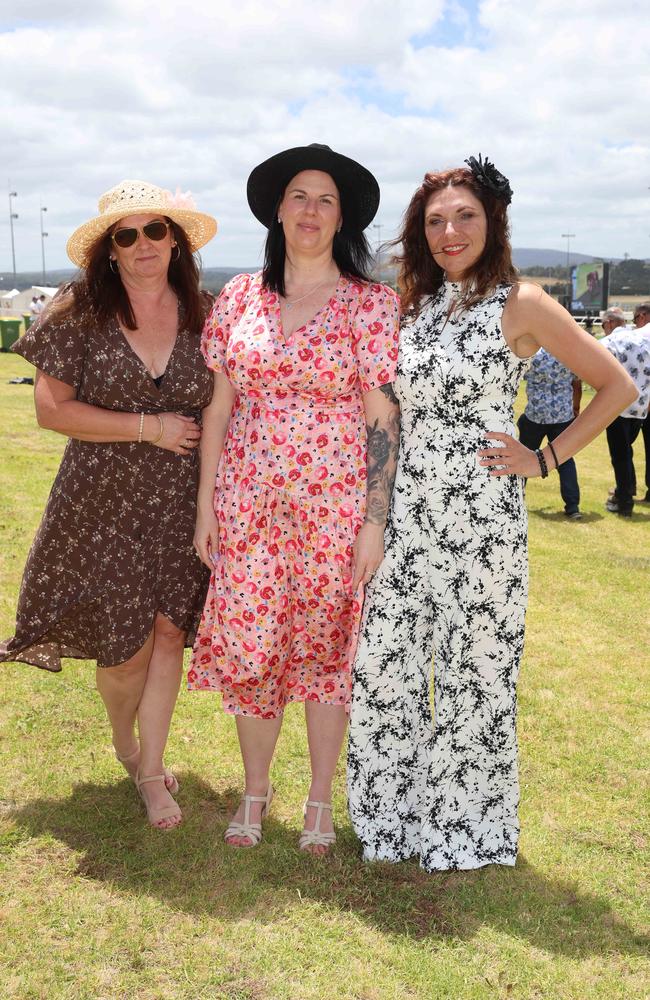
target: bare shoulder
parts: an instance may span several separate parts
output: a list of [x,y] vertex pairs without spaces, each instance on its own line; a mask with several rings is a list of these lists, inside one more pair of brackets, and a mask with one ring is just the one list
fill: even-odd
[[576,327],[575,322],[565,308],[549,295],[538,285],[532,282],[522,281],[513,285],[504,309],[504,331],[508,329],[508,337],[516,338],[532,333],[540,327],[550,323],[565,329]]
[[539,285],[531,281],[518,281],[512,287],[506,303],[505,309],[513,318],[517,316],[533,316],[539,311],[562,309],[555,300],[550,297]]

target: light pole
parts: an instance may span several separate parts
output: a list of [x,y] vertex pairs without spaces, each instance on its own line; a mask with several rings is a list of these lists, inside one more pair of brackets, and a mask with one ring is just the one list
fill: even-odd
[[15,255],[14,232],[13,221],[18,218],[17,214],[13,212],[13,208],[12,199],[18,196],[16,191],[9,191],[9,215],[10,227],[11,241],[12,257],[13,271],[14,287],[16,282],[16,266]]
[[45,252],[45,246],[44,241],[48,234],[44,229],[43,222],[43,213],[48,211],[46,206],[40,206],[40,222],[41,238],[42,260],[42,280],[44,287],[46,284],[46,275]]
[[375,257],[375,262],[378,269],[378,279],[380,278],[381,274],[380,248],[381,244],[381,233],[382,225],[378,223],[374,223],[373,227],[377,232],[377,237]]
[[576,234],[570,233],[566,233],[561,236],[567,240],[567,309],[570,311],[572,297],[571,292],[570,256],[570,242],[571,238],[575,238]]

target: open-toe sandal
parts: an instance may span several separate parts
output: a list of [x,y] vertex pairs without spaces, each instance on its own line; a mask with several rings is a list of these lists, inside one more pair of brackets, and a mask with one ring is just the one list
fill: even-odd
[[168,819],[176,816],[180,817],[181,813],[178,804],[157,808],[149,805],[144,796],[141,788],[145,784],[158,781],[163,782],[167,791],[170,791],[167,787],[164,774],[143,777],[136,776],[135,783],[146,810],[149,823],[157,829],[173,829],[180,824],[178,823],[173,827],[162,827],[158,826],[161,820]]
[[[273,796],[273,786],[269,784],[266,796],[256,796],[245,794],[242,799],[244,803],[244,822],[232,821],[225,832],[224,839],[230,846],[247,848],[258,846],[262,839],[262,823],[250,823],[250,808],[252,803],[263,803],[261,814],[262,820],[268,812]],[[248,838],[251,844],[231,844],[229,838],[233,837]]]
[[321,801],[307,800],[304,805],[303,810],[303,815],[306,816],[307,807],[312,807],[317,809],[316,819],[314,827],[312,830],[303,829],[299,841],[299,846],[300,850],[306,851],[313,846],[321,846],[329,849],[336,841],[336,834],[334,831],[328,832],[321,831],[320,827],[323,810],[332,811],[332,805]]

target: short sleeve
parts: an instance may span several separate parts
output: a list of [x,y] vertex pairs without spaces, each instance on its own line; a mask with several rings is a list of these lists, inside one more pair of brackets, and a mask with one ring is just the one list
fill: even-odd
[[78,391],[82,382],[88,332],[87,323],[82,314],[46,317],[37,321],[18,341],[13,344],[11,349],[41,371],[69,385]]
[[242,310],[252,278],[251,274],[239,274],[224,286],[207,317],[202,331],[201,348],[207,367],[216,372],[224,372],[226,368],[226,353],[231,330]]
[[352,317],[352,335],[356,360],[362,391],[367,392],[394,381],[396,376],[399,332],[399,300],[397,294],[387,286],[380,284],[359,284],[353,287],[358,290],[358,299]]

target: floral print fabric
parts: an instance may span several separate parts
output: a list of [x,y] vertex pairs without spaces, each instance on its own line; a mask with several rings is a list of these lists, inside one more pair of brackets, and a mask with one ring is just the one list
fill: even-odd
[[[69,439],[26,565],[19,599],[15,636],[0,646],[0,660],[24,661],[52,671],[61,670],[60,657],[93,658],[101,668],[120,664],[135,654],[146,641],[158,610],[187,635],[191,645],[206,593],[208,574],[192,548],[199,466],[196,451],[183,457],[147,443],[127,442],[98,443]],[[181,328],[159,388],[122,333],[116,320],[100,330],[90,319],[80,315],[38,322],[12,348],[42,371],[76,388],[78,400],[115,411],[155,413],[173,411],[196,418],[211,399],[212,379],[201,358],[199,338]]]
[[209,368],[226,373],[237,393],[216,481],[215,507],[220,527],[220,547],[188,677],[189,688],[222,691],[225,711],[274,719],[288,702],[308,700],[347,706],[350,696],[350,663],[355,649],[362,594],[352,592],[352,544],[365,514],[366,434],[362,394],[393,380],[397,361],[398,305],[396,294],[384,286],[340,278],[335,293],[311,321],[284,339],[278,296],[262,287],[261,275],[239,275],[223,290],[205,326],[202,347]]
[[538,424],[556,424],[568,422],[574,419],[573,404],[573,384],[575,377],[562,363],[542,348],[532,357],[529,368],[524,377],[526,384],[527,402],[524,415],[531,421]]
[[[416,856],[426,871],[475,868],[491,863],[514,864],[518,838],[515,686],[523,643],[527,585],[527,527],[521,480],[515,476],[493,477],[478,462],[476,451],[487,444],[486,430],[514,433],[512,405],[528,362],[515,357],[502,336],[501,315],[510,288],[504,286],[465,313],[454,313],[451,308],[461,289],[448,282],[425,304],[416,320],[403,324],[395,391],[401,405],[401,443],[392,507],[386,532],[386,557],[368,588],[356,661],[350,726],[348,787],[351,816],[366,858],[397,861]],[[434,716],[432,721],[429,696],[432,659],[434,675]]]

